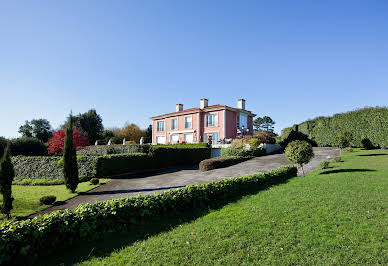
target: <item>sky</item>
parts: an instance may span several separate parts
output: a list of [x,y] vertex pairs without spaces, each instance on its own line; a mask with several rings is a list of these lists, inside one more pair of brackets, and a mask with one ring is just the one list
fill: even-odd
[[151,123],[150,117],[175,111],[175,104],[182,103],[185,108],[199,107],[200,98],[209,98],[209,104],[224,104],[235,107],[239,98],[246,98],[246,108],[259,116],[269,115],[276,122],[275,131],[318,116],[326,116],[368,106],[387,106],[388,99],[388,1],[258,1],[196,0],[88,1],[84,0],[12,1],[0,1],[0,136],[11,138],[19,136],[18,129],[26,120],[46,118],[55,129],[63,123],[71,110],[76,114],[95,108],[102,118],[105,127],[122,127],[126,122],[138,124],[143,129]]

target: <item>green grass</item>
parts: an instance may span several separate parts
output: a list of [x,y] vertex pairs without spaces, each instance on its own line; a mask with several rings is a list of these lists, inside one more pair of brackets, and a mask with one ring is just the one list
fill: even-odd
[[224,207],[204,214],[196,213],[184,216],[180,219],[162,219],[157,224],[135,227],[131,232],[106,236],[102,242],[79,243],[69,249],[62,249],[53,257],[40,263],[73,263],[80,262],[84,265],[134,265],[155,264],[159,265],[188,264],[206,265],[213,264],[241,265],[258,264],[304,264],[317,265],[338,264],[345,265],[388,264],[388,151],[384,150],[358,151],[342,154],[343,162],[330,164],[330,169],[316,170],[303,177],[292,178],[289,182],[243,198]]
[[[66,189],[65,185],[54,185],[46,186],[48,185],[41,186],[35,185],[31,186],[19,185],[12,185],[12,194],[14,198],[13,205],[13,209],[10,214],[14,217],[20,217],[27,216],[38,211],[45,209],[50,206],[40,205],[39,199],[43,196],[52,195],[56,196],[58,201],[63,201],[79,195],[76,193],[88,191],[100,185],[91,185],[90,182],[84,182],[79,184],[75,194]],[[100,182],[107,182],[109,179],[100,179]],[[2,197],[0,194],[0,206],[2,203]]]

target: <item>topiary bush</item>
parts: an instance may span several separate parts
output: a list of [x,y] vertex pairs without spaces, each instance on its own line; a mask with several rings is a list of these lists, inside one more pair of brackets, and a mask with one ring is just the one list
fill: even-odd
[[73,243],[78,240],[91,240],[99,238],[106,232],[121,232],[130,230],[131,226],[158,220],[161,216],[172,215],[178,215],[182,212],[197,209],[208,209],[213,206],[218,206],[237,196],[242,196],[270,186],[284,182],[289,179],[296,176],[298,170],[293,166],[284,166],[272,171],[241,177],[226,179],[198,185],[192,185],[177,189],[167,191],[161,194],[123,198],[89,204],[83,204],[74,209],[61,210],[42,216],[22,221],[7,222],[0,227],[0,260],[1,264],[26,265],[36,263],[42,253],[46,253],[54,248]]
[[99,180],[98,178],[93,178],[90,180],[90,184],[93,185],[98,185],[100,181]]
[[56,196],[50,195],[46,196],[44,196],[40,198],[40,204],[43,205],[52,205],[56,200]]
[[199,166],[199,170],[204,171],[212,170],[214,169],[221,168],[233,165],[250,159],[254,157],[253,156],[249,157],[235,156],[230,156],[226,157],[218,157],[204,160],[200,162]]
[[302,169],[303,174],[304,176],[304,172],[303,165],[308,163],[314,157],[314,153],[311,144],[305,141],[300,140],[296,140],[288,144],[285,150],[285,153],[287,160],[291,162],[299,165]]
[[245,149],[239,148],[241,149],[235,149],[231,147],[227,147],[229,148],[222,148],[221,151],[221,156],[230,156],[249,157],[257,157],[265,155],[266,153],[265,149],[261,148]]
[[337,156],[331,161],[336,162],[341,162],[342,160],[343,159],[339,156]]
[[47,155],[47,148],[44,143],[39,140],[39,139],[31,137],[24,137],[20,138],[12,139],[10,142],[12,152],[12,156],[22,155],[29,156],[42,156]]

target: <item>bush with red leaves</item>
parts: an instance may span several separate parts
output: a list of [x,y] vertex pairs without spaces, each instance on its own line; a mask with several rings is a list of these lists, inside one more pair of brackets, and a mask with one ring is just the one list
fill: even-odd
[[[61,155],[63,153],[64,143],[65,136],[66,134],[64,130],[58,130],[52,135],[54,136],[50,138],[46,144],[49,154]],[[84,147],[88,145],[88,141],[89,141],[88,137],[86,133],[81,133],[77,128],[73,128],[73,143],[75,148],[80,147]]]

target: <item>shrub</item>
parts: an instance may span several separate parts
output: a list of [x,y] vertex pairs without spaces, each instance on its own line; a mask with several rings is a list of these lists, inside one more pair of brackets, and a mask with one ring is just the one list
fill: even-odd
[[254,157],[231,156],[227,156],[229,157],[218,157],[204,160],[200,162],[199,166],[199,170],[204,171],[206,171],[214,169],[221,168],[233,165],[250,159]]
[[66,187],[73,193],[74,193],[78,185],[79,181],[79,176],[77,158],[76,152],[75,148],[73,144],[73,118],[71,114],[69,118],[69,123],[66,132],[66,136],[64,141],[63,158],[63,173]]
[[285,154],[288,161],[298,164],[302,169],[304,175],[303,165],[308,163],[314,157],[314,153],[312,147],[308,142],[299,140],[297,140],[288,144],[285,150]]
[[[61,155],[63,152],[66,133],[64,130],[58,130],[49,140],[46,144],[48,147],[48,151],[50,154]],[[85,133],[81,133],[77,128],[74,128],[72,133],[73,137],[73,144],[75,148],[84,147],[88,145],[89,140],[86,134]]]
[[148,153],[150,149],[150,145],[141,145],[137,144],[133,145],[122,145],[118,144],[120,145],[112,145],[108,146],[106,145],[90,146],[84,147],[78,150],[77,149],[77,154],[82,155],[95,156],[99,156],[113,154],[135,153]]
[[231,147],[235,149],[241,149],[245,147],[245,143],[244,139],[234,139],[231,143]]
[[221,156],[232,156],[249,157],[254,156],[256,157],[261,156],[266,154],[265,149],[261,148],[251,149],[235,149],[231,147],[227,147],[229,148],[222,148],[221,151]]
[[249,146],[253,148],[258,148],[261,143],[258,138],[252,137],[254,138],[251,138],[248,142]]
[[12,156],[22,155],[29,156],[38,156],[47,155],[47,148],[44,143],[42,143],[39,139],[31,137],[24,137],[20,138],[17,138],[10,141],[11,146]]
[[362,147],[367,150],[373,149],[374,147],[374,146],[371,141],[367,138],[363,138],[361,141]]
[[56,179],[52,180],[40,178],[36,178],[38,179],[23,179],[15,180],[11,183],[14,185],[38,186],[42,186],[61,185],[64,184],[64,180],[62,179]]
[[332,141],[333,145],[340,148],[341,149],[348,147],[349,147],[351,142],[353,138],[352,133],[351,133],[348,131],[341,131],[337,133],[337,134]]
[[56,196],[50,195],[48,196],[44,196],[40,198],[40,204],[43,205],[52,205],[56,200]]
[[276,141],[274,137],[274,133],[269,132],[265,131],[259,131],[261,132],[257,132],[254,137],[258,139],[259,143],[274,144],[276,143]]
[[339,156],[337,156],[331,161],[336,162],[341,162],[342,160],[343,159]]
[[99,179],[97,178],[93,178],[90,180],[90,184],[93,185],[98,185],[99,183]]
[[12,195],[12,182],[14,178],[15,174],[15,173],[11,159],[11,151],[10,144],[7,144],[3,155],[0,161],[0,193],[1,193],[3,197],[2,208],[1,212],[6,215],[7,218],[10,218],[10,212],[13,208],[12,203],[13,200]]
[[297,172],[295,166],[284,166],[275,170],[243,177],[238,177],[216,181],[205,184],[187,186],[179,189],[166,191],[162,194],[158,194],[143,196],[129,197],[91,204],[83,204],[74,209],[63,210],[24,221],[9,222],[0,227],[0,261],[4,264],[30,264],[39,257],[42,253],[62,245],[72,243],[80,239],[91,240],[96,239],[106,232],[120,232],[130,229],[132,225],[158,220],[161,216],[174,214],[195,209],[205,209],[226,202],[231,198],[244,195],[272,185],[280,183],[295,176]]
[[319,167],[321,169],[328,169],[329,167],[329,161],[323,160],[325,161],[321,161]]

